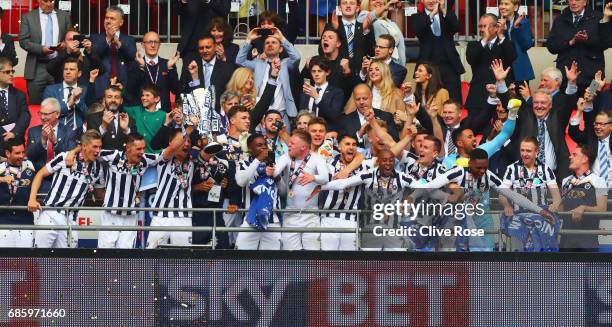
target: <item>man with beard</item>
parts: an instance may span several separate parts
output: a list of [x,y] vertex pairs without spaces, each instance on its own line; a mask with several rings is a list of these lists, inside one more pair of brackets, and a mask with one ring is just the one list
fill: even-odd
[[[286,132],[282,131],[279,131],[278,126],[279,123],[283,124],[282,121],[282,114],[275,110],[268,110],[265,115],[263,121],[263,125],[265,132],[265,136],[267,145],[269,150],[274,152],[275,160],[277,160],[284,154],[288,152],[288,148],[285,139],[288,140],[288,136]],[[273,149],[273,143],[276,143],[274,147]]]
[[[325,185],[329,180],[329,175],[325,161],[320,155],[311,151],[311,138],[309,134],[301,130],[297,130],[292,133],[289,145],[289,152],[279,159],[275,166],[274,177],[280,176],[287,185],[287,209],[318,209],[315,188],[319,185]],[[319,233],[282,233],[283,247],[288,250],[320,250]],[[284,216],[283,225],[287,227],[320,227],[320,219],[318,215],[309,213],[305,214],[292,213]]]
[[[357,186],[341,190],[331,191],[323,190],[319,196],[319,208],[327,210],[357,210],[362,191],[361,186]],[[357,150],[357,140],[352,136],[344,134],[339,137],[339,149],[340,153],[333,158],[327,165],[328,167],[330,180],[349,167],[354,161],[359,152]],[[332,250],[353,251],[357,250],[356,237],[355,233],[321,233],[321,250]],[[353,213],[323,213],[321,216],[321,227],[346,228],[357,228],[357,216]],[[343,177],[349,177],[368,169],[365,165],[361,165],[357,169],[350,172]]]
[[[250,187],[260,176],[258,172],[262,165],[266,165],[265,171],[268,176],[273,176],[274,171],[274,167],[267,162],[269,150],[264,136],[260,134],[253,134],[248,138],[247,143],[249,150],[249,156],[238,163],[238,170],[236,174],[236,183],[242,188],[243,200],[246,209],[249,209],[252,201],[256,194]],[[281,250],[281,233],[261,232],[239,232],[236,241],[236,248],[239,250]],[[273,213],[269,218],[268,223],[268,227],[281,227],[281,223],[277,213]],[[278,189],[272,196],[274,209],[280,209],[280,199]],[[245,217],[241,227],[248,227],[250,226]]]
[[[523,196],[506,188],[502,187],[502,181],[490,171],[488,169],[488,153],[483,149],[477,148],[470,152],[470,159],[467,167],[458,166],[437,177],[430,182],[424,184],[423,188],[432,189],[437,189],[451,183],[455,183],[462,188],[464,193],[462,203],[467,204],[487,206],[489,199],[489,190],[492,188],[496,189],[500,194],[510,199],[517,205],[526,210],[538,213],[550,221],[554,219],[550,211],[544,210]],[[492,217],[487,214],[479,214],[476,210],[473,215],[469,215],[463,212],[455,212],[453,217],[449,217],[450,225],[460,224],[464,227],[491,230],[494,226]],[[457,241],[456,246],[459,251],[493,251],[494,243],[493,237],[489,235],[481,237],[472,237],[468,240]],[[447,248],[448,244],[442,247]]]
[[110,85],[104,92],[102,103],[104,110],[87,116],[87,129],[93,129],[98,131],[102,136],[103,148],[109,150],[122,150],[129,134],[136,131],[134,121],[130,120],[128,114],[120,111],[120,107],[123,103],[122,90],[116,86]]

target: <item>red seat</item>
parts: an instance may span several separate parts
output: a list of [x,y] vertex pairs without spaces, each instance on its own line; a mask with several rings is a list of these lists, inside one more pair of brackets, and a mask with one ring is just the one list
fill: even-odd
[[29,102],[28,92],[27,91],[26,80],[21,76],[17,77],[14,77],[13,80],[13,87],[25,93],[26,95],[26,100]]
[[26,145],[28,140],[27,139],[28,131],[31,127],[36,126],[41,124],[40,116],[39,113],[40,109],[40,105],[29,105],[28,108],[31,116],[30,123],[25,133],[25,139]]

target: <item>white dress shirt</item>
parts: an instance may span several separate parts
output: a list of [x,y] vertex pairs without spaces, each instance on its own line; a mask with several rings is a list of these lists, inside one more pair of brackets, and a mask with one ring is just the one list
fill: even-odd
[[[549,116],[544,117],[544,127],[545,131],[544,135],[545,139],[545,165],[549,167],[553,170],[556,170],[557,166],[555,150],[550,136],[548,130],[546,122]],[[536,122],[539,129],[539,118]],[[537,130],[536,132],[536,139],[537,137]]]
[[319,104],[327,87],[330,83],[326,82],[325,83],[319,86],[315,85],[315,89],[318,88],[321,90],[318,93],[319,96],[317,100],[311,97],[309,101],[308,108],[313,108],[315,116],[319,116],[319,109],[314,107],[315,104]]
[[[48,44],[56,45],[60,43],[59,40],[59,27],[57,13],[54,9],[50,14],[52,18],[53,22],[53,40],[49,41]],[[48,40],[45,39],[45,33],[48,20],[48,16],[39,8],[39,14],[41,26],[41,44],[46,44]]]
[[[603,139],[604,140],[597,140],[597,149],[596,147],[597,152],[596,159],[594,163],[593,162],[592,170],[595,175],[599,176],[599,146],[601,141],[605,144],[605,149],[607,150],[608,162],[610,164],[612,164],[612,155],[610,149],[610,135],[607,135],[609,136]],[[606,182],[607,182],[609,189],[612,185],[612,167],[608,167],[608,177]]]

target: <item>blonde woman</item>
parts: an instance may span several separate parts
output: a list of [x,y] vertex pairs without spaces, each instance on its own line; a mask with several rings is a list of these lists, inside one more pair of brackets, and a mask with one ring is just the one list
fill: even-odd
[[257,101],[257,93],[253,71],[249,68],[241,67],[235,70],[233,74],[226,87],[226,91],[231,91],[240,95],[240,104],[245,106],[249,109],[253,109]]
[[403,66],[406,64],[405,59],[406,59],[405,50],[404,36],[402,31],[397,24],[388,18],[388,11],[402,5],[398,0],[361,0],[361,10],[358,17],[358,21],[364,22],[364,29],[370,28],[374,33],[375,39],[378,39],[381,35],[388,34],[394,38],[395,42],[395,50],[392,55],[393,61]]
[[[368,72],[368,84],[372,91],[372,107],[395,115],[397,111],[401,112],[405,112],[405,104],[404,104],[401,92],[395,85],[388,65],[381,61],[376,61],[371,62]],[[352,101],[352,95],[345,108],[345,112],[347,114],[356,110],[354,101]]]

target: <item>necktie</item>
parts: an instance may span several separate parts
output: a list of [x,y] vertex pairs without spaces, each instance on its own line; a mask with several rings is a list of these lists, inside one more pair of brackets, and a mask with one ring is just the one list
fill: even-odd
[[[315,106],[315,100],[313,99],[311,99],[311,104],[310,111],[312,112]],[[317,106],[315,113],[314,111],[315,116],[319,116],[318,115],[319,108]],[[321,89],[322,88],[318,87],[316,89],[317,94],[320,94]]]
[[606,182],[607,185],[608,179],[609,164],[608,157],[608,151],[606,143],[603,141],[599,141],[598,157],[599,163],[599,176],[603,178]]
[[8,119],[8,106],[7,99],[6,90],[2,90],[1,92],[0,90],[0,111],[2,114],[2,115],[7,117]]
[[[51,161],[54,157],[54,145],[52,141],[51,142],[51,137],[48,137],[47,144],[47,162]],[[53,131],[52,132],[53,134]]]
[[73,89],[75,89],[71,86],[69,86],[67,87],[68,91],[68,94],[66,100],[67,103],[69,101],[67,100],[71,97]]
[[155,66],[156,64],[154,60],[150,60],[149,63],[150,66]]
[[441,35],[441,29],[439,19],[435,19],[437,18],[437,14],[436,16],[434,16],[432,24],[432,31],[435,36],[438,37]]
[[456,147],[452,140],[452,134],[455,129],[455,128],[450,127],[452,128],[449,128],[447,133],[448,137],[447,136],[448,151],[447,156],[451,155],[456,153],[457,151]]
[[573,23],[575,27],[578,26],[579,23],[583,15],[574,15],[574,21]]
[[545,163],[545,151],[546,147],[545,138],[545,123],[544,119],[539,119],[538,122],[538,135],[537,137],[539,145],[539,150],[537,158],[540,162]]
[[111,77],[116,77],[118,73],[118,65],[119,67],[118,58],[118,50],[115,44],[111,44],[110,46],[111,64]]
[[352,58],[354,53],[353,51],[354,39],[354,35],[353,28],[354,24],[352,23],[350,23],[346,25],[347,29],[347,40],[349,53],[349,57],[351,57]]
[[109,133],[110,133],[112,138],[115,138],[117,133],[117,130],[115,125],[118,118],[118,115],[116,115],[115,119],[113,119],[109,125]]
[[51,13],[43,13],[46,15],[47,19],[45,30],[45,35],[44,46],[53,46],[55,45],[53,41],[53,21]]
[[208,88],[210,85],[210,78],[211,68],[210,70],[211,65],[209,62],[205,62],[204,79],[205,88]]

